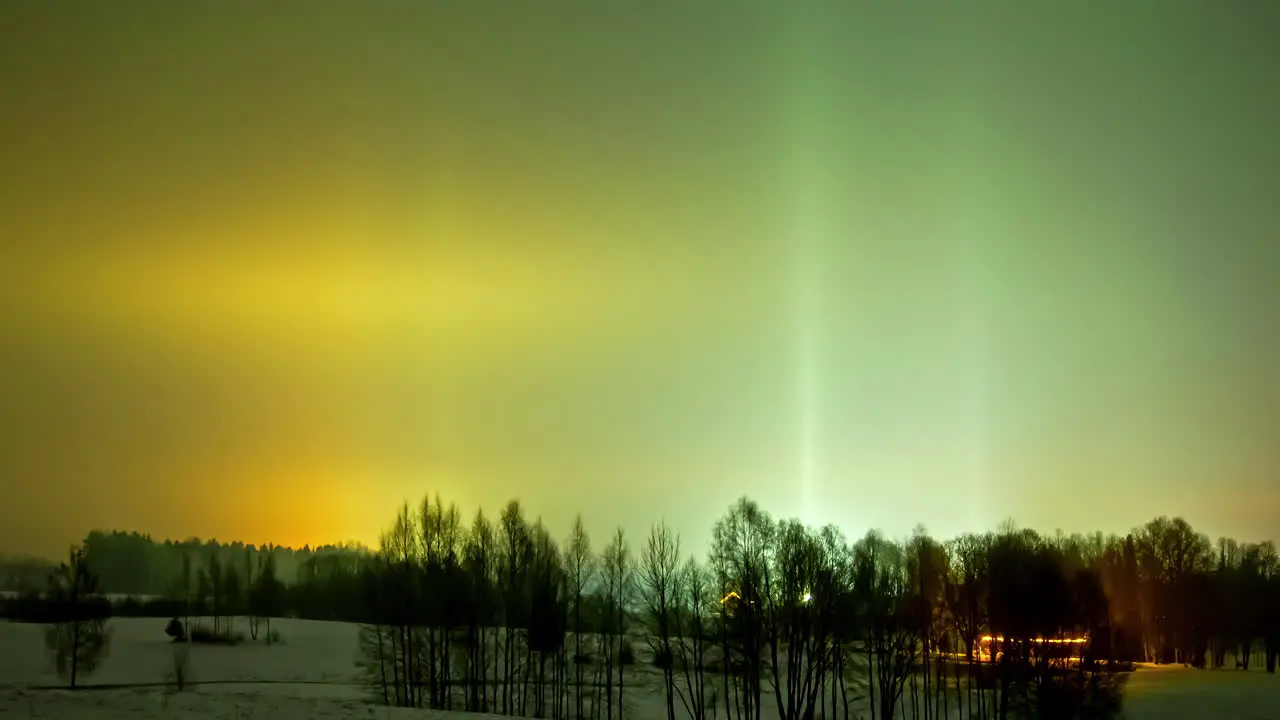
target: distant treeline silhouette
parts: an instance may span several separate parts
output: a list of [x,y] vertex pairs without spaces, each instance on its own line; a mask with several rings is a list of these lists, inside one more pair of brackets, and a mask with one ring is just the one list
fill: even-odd
[[637,555],[620,529],[595,553],[580,518],[563,544],[512,500],[493,522],[481,511],[465,522],[458,508],[437,498],[401,507],[376,549],[341,547],[292,552],[293,578],[274,570],[264,587],[263,568],[285,551],[208,543],[158,543],[132,533],[90,534],[83,549],[106,592],[151,592],[166,616],[280,615],[361,623],[362,666],[374,696],[388,704],[558,717],[620,718],[634,638],[642,638],[661,673],[668,720],[679,705],[692,720],[711,720],[724,711],[731,720],[759,720],[762,703],[776,704],[781,720],[848,715],[851,697],[868,699],[877,718],[904,712],[923,718],[1035,716],[1050,705],[1092,704],[1097,718],[1119,703],[1111,671],[1131,660],[1222,667],[1231,659],[1245,669],[1259,655],[1272,673],[1280,656],[1280,563],[1272,543],[1212,542],[1181,519],[1159,517],[1123,536],[1043,534],[1013,526],[938,542],[921,529],[899,542],[873,531],[850,543],[836,527],[810,528],[795,520],[777,520],[743,497],[716,522],[707,558],[682,555],[678,534],[664,524],[655,525]]
[[[171,596],[181,576],[184,559],[196,559],[202,564],[215,555],[222,564],[240,566],[247,553],[255,564],[267,554],[272,555],[281,580],[289,584],[295,583],[307,565],[320,559],[335,556],[349,557],[368,554],[369,550],[355,543],[299,548],[271,545],[256,546],[239,542],[221,543],[213,539],[202,541],[197,538],[180,541],[165,540],[159,543],[147,535],[130,532],[94,530],[81,543],[89,567],[98,578],[104,593],[116,595]],[[31,558],[0,559],[0,590],[19,592],[42,589],[47,575],[54,567],[53,563]]]

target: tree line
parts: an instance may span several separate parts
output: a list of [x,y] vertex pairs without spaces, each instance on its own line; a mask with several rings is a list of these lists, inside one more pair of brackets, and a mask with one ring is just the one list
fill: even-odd
[[938,542],[921,529],[899,542],[873,531],[851,543],[836,527],[811,528],[796,520],[776,520],[747,497],[739,500],[716,522],[708,556],[684,555],[678,532],[659,522],[636,548],[620,529],[595,553],[580,518],[562,543],[512,500],[492,522],[481,510],[466,523],[457,507],[435,498],[402,507],[376,549],[356,572],[365,597],[359,613],[363,673],[376,699],[387,704],[561,718],[615,719],[625,714],[634,642],[641,642],[660,681],[666,718],[760,720],[766,706],[782,720],[851,717],[851,708],[865,706],[877,718],[1046,717],[1053,708],[1087,708],[1097,718],[1119,710],[1119,668],[1136,661],[1222,668],[1230,657],[1244,670],[1259,656],[1273,674],[1280,655],[1280,562],[1271,543],[1212,542],[1181,519],[1157,518],[1123,536],[1042,534],[1008,524],[1000,530]]
[[[272,556],[278,576],[287,584],[295,584],[308,565],[334,556],[349,558],[367,554],[369,550],[355,543],[296,548],[269,544],[258,546],[239,542],[221,543],[215,539],[153,540],[149,535],[131,532],[93,530],[80,543],[89,570],[98,578],[102,592],[107,594],[163,597],[173,595],[176,583],[181,579],[184,565],[196,558],[201,565],[214,556],[224,566],[239,565],[247,553],[255,564],[267,555]],[[46,574],[53,569],[53,564],[29,558],[17,558],[7,561],[0,557],[0,589],[19,592],[43,589]]]
[[619,529],[596,551],[580,517],[562,541],[512,500],[491,520],[482,510],[467,518],[437,497],[401,507],[376,547],[307,557],[287,586],[265,570],[272,554],[242,549],[239,563],[226,553],[180,553],[176,578],[162,580],[184,613],[226,618],[245,612],[256,618],[289,615],[360,623],[360,674],[378,703],[556,718],[622,719],[633,703],[629,690],[647,673],[657,678],[667,720],[759,720],[766,708],[783,720],[856,717],[864,707],[876,718],[1048,717],[1049,708],[1086,707],[1097,718],[1120,707],[1117,670],[1132,661],[1246,668],[1260,659],[1273,674],[1280,655],[1280,562],[1272,543],[1212,542],[1181,519],[1157,518],[1123,536],[1043,534],[1013,526],[939,542],[919,528],[908,539],[894,540],[873,531],[851,542],[836,527],[811,528],[795,520],[775,519],[747,497],[737,501],[717,520],[705,558],[683,552],[678,532],[660,522],[636,545]]

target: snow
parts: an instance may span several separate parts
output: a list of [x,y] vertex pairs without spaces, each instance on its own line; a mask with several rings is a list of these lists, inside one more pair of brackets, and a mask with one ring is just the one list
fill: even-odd
[[[180,694],[166,684],[175,646],[163,633],[167,619],[114,619],[111,651],[100,669],[83,683],[100,688],[75,691],[49,688],[63,684],[50,667],[43,643],[43,625],[0,622],[0,718],[76,718],[114,720],[160,718],[270,718],[276,720],[311,718],[423,718],[429,720],[475,720],[488,716],[390,708],[365,703],[355,674],[358,628],[352,624],[296,620],[276,620],[271,623],[284,642],[268,646],[262,640],[229,647],[189,645],[192,686]],[[1242,720],[1280,720],[1280,677],[1260,671],[1206,671],[1164,666],[1142,668],[1129,677],[1125,695],[1125,715],[1132,720],[1220,717]],[[655,670],[641,663],[628,671],[627,720],[665,720],[665,709]],[[771,699],[766,697],[762,720],[778,718]],[[248,633],[246,621],[237,619],[236,630]],[[953,705],[949,717],[958,719]]]

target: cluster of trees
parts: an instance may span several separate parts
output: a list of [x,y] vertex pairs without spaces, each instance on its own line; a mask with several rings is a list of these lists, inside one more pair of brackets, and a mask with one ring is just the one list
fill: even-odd
[[1227,654],[1246,659],[1261,647],[1273,672],[1280,648],[1280,574],[1273,545],[1212,544],[1179,519],[1158,518],[1123,537],[1042,535],[1013,527],[939,542],[920,530],[902,543],[873,532],[851,543],[835,527],[810,528],[794,520],[776,521],[749,499],[740,500],[717,522],[708,558],[682,556],[678,533],[657,524],[636,555],[620,530],[597,555],[579,522],[561,545],[538,520],[526,520],[517,501],[505,506],[495,526],[481,511],[466,525],[456,507],[437,500],[402,508],[374,554],[358,565],[351,585],[365,588],[361,609],[363,668],[378,700],[391,704],[553,717],[621,718],[632,635],[646,643],[663,685],[668,720],[680,710],[692,720],[758,720],[767,703],[784,720],[845,716],[860,702],[876,717],[1006,717],[1035,714],[1047,707],[1088,706],[1101,716],[1119,704],[1113,670],[1124,660],[1222,665]]
[[270,619],[285,614],[286,586],[278,579],[274,554],[270,552],[257,553],[245,548],[240,566],[223,562],[223,553],[210,552],[203,567],[194,568],[191,555],[183,555],[180,575],[175,592],[176,598],[181,603],[183,638],[192,638],[191,618],[196,617],[196,635],[202,632],[199,623],[202,616],[212,617],[212,637],[217,638],[234,638],[233,622],[236,616],[247,616],[251,637],[257,641],[261,623],[265,620],[267,643],[272,641]]
[[[425,499],[416,513],[405,504],[382,539],[379,550],[361,569],[360,582],[365,591],[361,632],[362,666],[375,697],[386,704],[560,718],[570,716],[569,678],[580,689],[573,702],[582,709],[584,665],[593,652],[605,659],[589,670],[595,708],[608,707],[608,718],[624,703],[625,680],[621,670],[630,652],[625,640],[627,588],[630,582],[629,552],[620,533],[603,554],[599,589],[592,582],[596,567],[586,534],[579,522],[564,554],[541,522],[528,523],[517,501],[506,505],[495,524],[481,512],[465,527],[457,507]],[[603,632],[587,639],[582,617],[590,614]],[[565,638],[572,617],[576,626],[572,658]]]

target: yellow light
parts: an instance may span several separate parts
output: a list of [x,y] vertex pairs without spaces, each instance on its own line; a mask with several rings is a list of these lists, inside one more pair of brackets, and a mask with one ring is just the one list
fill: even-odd
[[[1031,642],[1037,644],[1080,644],[1088,642],[1089,638],[1085,637],[1075,637],[1071,638],[1032,638]],[[982,636],[981,642],[992,642],[990,641],[1004,642],[1005,638],[1002,636]]]

